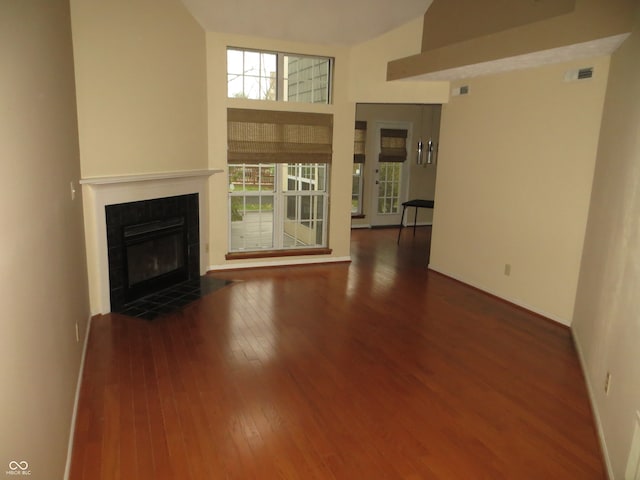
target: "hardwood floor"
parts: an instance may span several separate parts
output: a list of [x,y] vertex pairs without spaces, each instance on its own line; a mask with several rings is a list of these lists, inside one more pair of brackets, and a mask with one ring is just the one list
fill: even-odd
[[171,316],[149,321],[112,314],[97,318],[92,325],[81,392],[70,479],[409,479],[602,479],[606,477],[583,378],[569,330],[426,269],[430,228],[422,227],[414,239],[407,228],[398,247],[395,230],[353,230],[352,263],[233,271],[214,275],[237,281]]

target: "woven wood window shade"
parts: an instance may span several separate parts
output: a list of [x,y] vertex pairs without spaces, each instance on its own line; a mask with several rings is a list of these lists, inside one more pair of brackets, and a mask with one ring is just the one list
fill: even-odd
[[228,109],[228,163],[331,163],[332,149],[333,116],[329,114],[308,113],[242,109]]
[[365,145],[366,139],[367,121],[356,121],[355,124],[354,151],[354,163],[365,163]]
[[381,129],[380,136],[381,134],[381,148],[379,156],[379,162],[404,162],[407,157],[406,138],[407,140],[407,130],[401,129]]

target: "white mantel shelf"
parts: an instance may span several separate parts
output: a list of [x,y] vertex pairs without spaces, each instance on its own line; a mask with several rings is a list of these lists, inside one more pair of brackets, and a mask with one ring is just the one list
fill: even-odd
[[93,177],[80,179],[79,183],[83,185],[103,185],[123,183],[152,181],[196,177],[203,177],[210,176],[217,173],[224,173],[223,169],[208,169],[206,170],[195,170],[145,174],[133,175],[123,175],[99,177]]

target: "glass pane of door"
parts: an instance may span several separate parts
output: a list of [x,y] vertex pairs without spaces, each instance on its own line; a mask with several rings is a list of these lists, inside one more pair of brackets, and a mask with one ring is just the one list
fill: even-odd
[[378,189],[377,214],[395,214],[399,213],[400,201],[400,184],[402,176],[402,168],[403,164],[399,162],[379,162],[378,183]]

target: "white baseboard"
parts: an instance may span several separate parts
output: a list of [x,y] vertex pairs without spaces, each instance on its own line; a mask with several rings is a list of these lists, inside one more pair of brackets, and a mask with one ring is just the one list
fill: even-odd
[[64,480],[68,480],[69,478],[72,459],[74,441],[77,417],[78,407],[82,382],[89,336],[91,326],[92,316],[89,316],[87,323],[84,340],[77,382],[71,421],[71,427],[69,437],[66,463],[64,475]]
[[474,282],[471,282],[454,274],[452,274],[441,268],[430,263],[427,268],[480,290],[520,307],[566,326],[570,326],[571,324],[570,320],[565,319],[522,302],[520,299],[516,299],[505,296]]
[[[372,228],[374,227],[370,224],[352,224],[350,229],[359,229]],[[416,227],[428,226],[432,226],[432,222],[417,222]],[[403,228],[413,228],[413,223],[409,223],[408,224],[406,220],[403,224]],[[397,225],[387,225],[390,227],[396,227],[397,229]]]
[[[414,226],[413,222],[411,222],[407,219],[406,218],[403,224],[404,228],[411,228]],[[427,226],[431,226],[434,224],[431,222],[417,222],[416,225],[416,227]]]
[[614,476],[605,438],[602,422],[596,402],[595,391],[589,377],[580,342],[574,330],[571,330],[574,344],[577,352],[579,361],[585,380],[593,414],[594,415],[598,437],[604,458],[606,468],[609,480],[613,480]]
[[254,268],[259,267],[271,267],[284,266],[303,265],[328,263],[351,262],[351,256],[346,256],[344,257],[328,257],[301,259],[288,259],[285,257],[279,258],[276,260],[252,262],[232,263],[217,265],[211,265],[206,269],[209,271],[216,271]]

